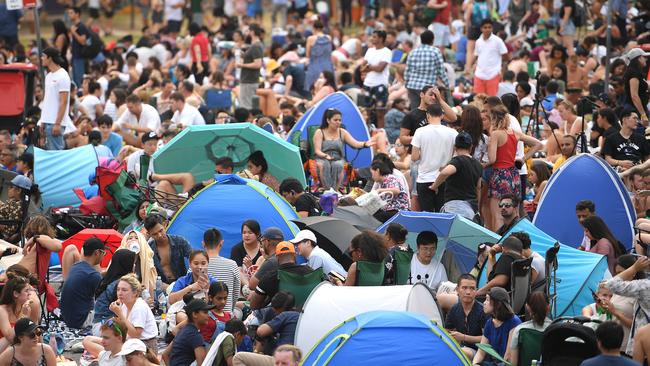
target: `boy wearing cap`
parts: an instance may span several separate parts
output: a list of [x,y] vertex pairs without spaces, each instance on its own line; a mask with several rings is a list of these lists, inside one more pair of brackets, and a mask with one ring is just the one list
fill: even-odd
[[291,242],[283,241],[276,246],[275,252],[278,263],[278,268],[268,273],[267,275],[260,279],[259,283],[250,297],[250,305],[252,309],[261,309],[279,290],[278,269],[297,274],[307,274],[312,272],[312,268],[307,265],[300,265],[296,264],[296,253],[294,245]]
[[449,164],[442,169],[436,180],[430,187],[434,192],[438,190],[441,185],[446,181],[444,196],[444,204],[441,210],[443,212],[456,213],[470,220],[474,220],[475,214],[478,210],[481,185],[482,169],[482,164],[471,155],[471,148],[473,143],[472,138],[467,132],[460,132],[456,137],[454,146],[455,148],[455,156],[450,160]]
[[347,273],[344,269],[331,255],[321,248],[317,246],[317,239],[314,233],[309,230],[302,230],[290,242],[297,246],[299,254],[308,260],[308,265],[313,269],[322,268],[325,275],[333,271],[346,277],[347,277]]
[[76,129],[70,118],[69,113],[71,82],[69,74],[60,65],[63,61],[58,50],[54,48],[47,48],[43,51],[41,59],[43,65],[48,71],[45,80],[41,117],[38,124],[46,138],[45,150],[61,150],[65,148],[63,134],[75,131]]
[[81,260],[72,265],[61,292],[60,305],[62,317],[68,327],[78,329],[83,328],[85,324],[92,324],[92,319],[87,319],[94,305],[94,294],[102,278],[96,269],[106,253],[106,249],[103,241],[96,237],[91,237],[84,242]]

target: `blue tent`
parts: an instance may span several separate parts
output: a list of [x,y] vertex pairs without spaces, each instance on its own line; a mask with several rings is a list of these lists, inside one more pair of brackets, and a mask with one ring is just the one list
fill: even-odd
[[[360,314],[344,322],[328,333],[305,357],[301,365],[305,366],[344,365],[364,366],[389,365],[428,366],[467,366],[472,365],[455,341],[447,333],[443,328],[421,315],[412,313],[392,311],[373,311]],[[402,350],[395,346],[400,340],[407,341],[407,346]]]
[[392,223],[398,223],[405,227],[408,231],[407,241],[412,248],[416,250],[416,236],[423,231],[433,231],[438,237],[438,249],[435,257],[441,258],[445,251],[451,252],[461,273],[467,273],[474,265],[476,261],[478,245],[487,242],[494,243],[499,240],[499,236],[485,228],[459,215],[448,213],[441,213],[419,212],[401,211],[378,228],[377,232],[384,232],[387,226]]
[[235,175],[215,175],[216,181],[196,194],[179,209],[170,222],[167,233],[181,235],[187,239],[194,248],[201,248],[203,235],[207,229],[215,227],[222,232],[224,239],[224,245],[221,255],[229,258],[232,247],[241,241],[240,227],[243,222],[248,219],[254,219],[259,222],[262,230],[272,226],[280,228],[284,233],[285,237],[292,238],[298,231],[297,227],[290,220],[298,219],[297,214],[289,203],[276,193],[265,185],[256,181],[241,178]]
[[592,200],[596,206],[596,213],[605,221],[616,237],[628,250],[632,246],[634,234],[633,228],[636,220],[636,214],[628,192],[617,174],[606,161],[594,155],[588,154],[581,154],[568,160],[551,176],[541,197],[533,222],[536,226],[561,242],[574,247],[578,247],[582,241],[584,232],[575,215],[575,204],[581,200]]
[[[345,126],[345,128],[357,141],[368,141],[370,137],[366,124],[358,108],[348,96],[342,92],[336,92],[323,99],[307,111],[296,124],[287,136],[288,141],[292,141],[294,134],[300,133],[300,141],[306,141],[309,137],[309,126],[321,126],[323,115],[327,109],[332,108],[338,109],[342,114],[342,122]],[[352,163],[355,168],[369,167],[372,161],[372,150],[367,148],[358,150],[346,145],[346,160]]]
[[[591,290],[596,291],[599,283],[608,272],[607,258],[601,255],[582,251],[560,243],[560,249],[557,256],[558,260],[557,279],[557,297],[556,310],[557,316],[579,316],[583,307],[593,302]],[[544,257],[547,250],[558,241],[525,219],[518,222],[509,232],[503,236],[508,237],[510,233],[522,231],[528,233],[531,239],[533,250]],[[487,274],[483,271],[480,282],[482,287],[485,283]]]
[[49,151],[34,147],[34,178],[42,194],[44,208],[68,206],[78,206],[81,202],[73,191],[74,188],[86,189],[90,187],[89,176],[94,173],[98,163],[98,158],[95,149],[91,144],[68,150]]

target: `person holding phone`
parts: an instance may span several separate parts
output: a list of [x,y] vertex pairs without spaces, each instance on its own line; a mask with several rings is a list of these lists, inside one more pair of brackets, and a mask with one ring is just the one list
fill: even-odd
[[169,296],[169,304],[171,305],[183,299],[184,296],[189,293],[194,293],[196,297],[205,297],[210,285],[217,280],[207,274],[207,269],[209,258],[206,252],[202,250],[196,250],[191,252],[189,259],[190,261],[190,271],[184,276],[176,280]]

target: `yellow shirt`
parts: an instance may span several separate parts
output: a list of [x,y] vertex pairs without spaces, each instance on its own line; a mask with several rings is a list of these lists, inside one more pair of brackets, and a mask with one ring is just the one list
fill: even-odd
[[562,164],[566,162],[567,158],[563,155],[561,155],[555,162],[553,166],[553,172],[556,172]]

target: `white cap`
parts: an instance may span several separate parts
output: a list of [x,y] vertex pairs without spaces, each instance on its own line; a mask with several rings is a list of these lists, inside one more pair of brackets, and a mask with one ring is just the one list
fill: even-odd
[[639,48],[634,48],[630,50],[624,55],[624,56],[628,64],[629,64],[630,61],[635,59],[641,56],[650,56],[650,53],[644,51],[643,49]]
[[125,356],[137,351],[145,353],[146,351],[146,345],[140,340],[135,338],[131,338],[126,341],[122,346],[121,351],[116,355],[119,356]]
[[520,107],[532,107],[534,104],[533,99],[529,97],[525,97],[521,99],[520,103]]
[[317,242],[316,236],[315,235],[312,231],[308,230],[301,230],[295,237],[294,239],[290,240],[289,241],[294,244],[300,243],[301,242],[305,240],[309,240],[315,243]]

